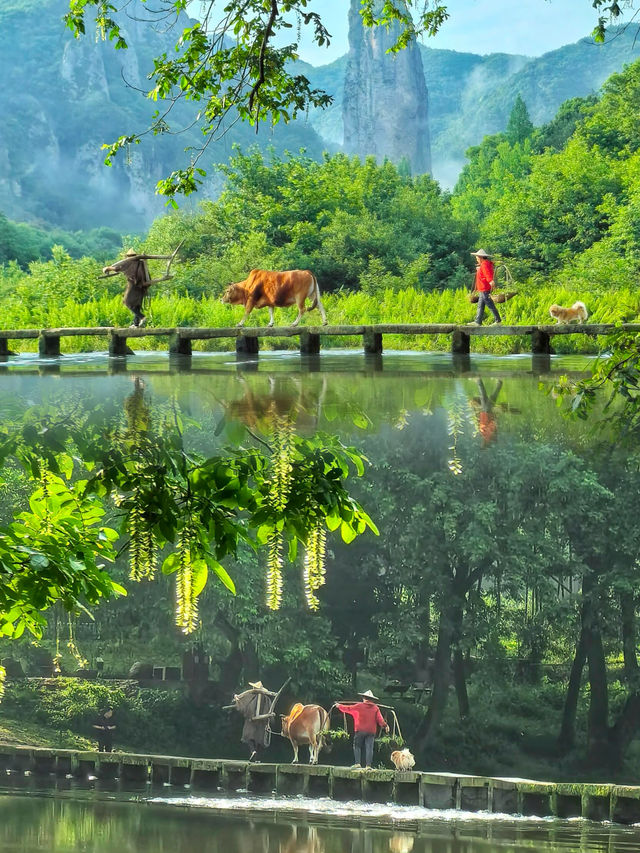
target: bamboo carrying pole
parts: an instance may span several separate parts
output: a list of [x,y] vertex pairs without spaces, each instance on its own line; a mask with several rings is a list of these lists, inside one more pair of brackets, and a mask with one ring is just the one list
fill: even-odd
[[[174,277],[170,273],[172,263],[184,242],[184,238],[170,255],[159,255],[139,254],[130,256],[132,260],[146,261],[155,259],[168,261],[164,275],[159,278],[145,281],[143,285],[147,286],[169,280]],[[98,279],[107,279],[122,274],[120,271],[114,271],[98,276]]]

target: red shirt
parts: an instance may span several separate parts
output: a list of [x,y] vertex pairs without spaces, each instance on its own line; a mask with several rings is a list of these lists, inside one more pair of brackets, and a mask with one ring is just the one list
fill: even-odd
[[377,724],[383,728],[387,725],[377,705],[372,702],[362,702],[352,705],[337,705],[338,710],[352,716],[354,720],[354,731],[369,734],[375,734],[377,730]]
[[480,292],[486,292],[491,290],[491,283],[494,277],[494,265],[489,259],[483,259],[476,270],[475,289]]
[[478,428],[485,444],[489,443],[497,438],[497,423],[495,417],[490,413],[484,411],[479,413],[478,420]]

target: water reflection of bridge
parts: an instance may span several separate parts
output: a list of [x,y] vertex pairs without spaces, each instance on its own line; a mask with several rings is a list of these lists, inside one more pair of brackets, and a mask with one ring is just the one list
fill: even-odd
[[234,339],[236,352],[241,355],[257,355],[261,338],[298,338],[300,353],[304,355],[317,355],[321,348],[321,338],[361,339],[364,352],[371,355],[380,355],[383,350],[383,335],[392,335],[409,338],[447,336],[451,338],[451,353],[464,355],[470,353],[470,339],[480,336],[530,338],[530,353],[544,355],[552,354],[551,338],[558,335],[585,335],[591,337],[609,334],[617,329],[633,333],[640,332],[640,324],[629,323],[616,326],[612,324],[489,326],[479,326],[444,324],[390,324],[335,326],[224,328],[175,327],[169,328],[131,328],[101,327],[0,330],[0,357],[10,357],[9,340],[37,339],[39,354],[43,357],[58,357],[61,353],[60,340],[66,337],[102,337],[108,339],[109,355],[121,357],[133,354],[128,345],[128,340],[144,337],[169,338],[169,353],[186,356],[191,355],[193,341],[224,339]]

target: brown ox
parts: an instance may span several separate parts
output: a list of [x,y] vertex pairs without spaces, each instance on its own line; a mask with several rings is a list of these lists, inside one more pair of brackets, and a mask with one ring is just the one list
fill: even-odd
[[268,307],[270,316],[269,327],[274,325],[273,307],[286,307],[296,304],[298,308],[298,315],[292,324],[294,327],[298,324],[305,310],[305,299],[311,300],[310,310],[317,307],[321,314],[323,326],[328,322],[320,297],[320,293],[316,277],[308,270],[272,271],[253,269],[246,280],[229,285],[222,296],[222,301],[226,303],[245,306],[245,314],[237,326],[242,327],[254,308]]
[[[299,713],[295,716],[291,713],[287,716],[281,715],[282,725],[282,734],[290,739],[294,752],[294,758],[292,763],[298,763],[298,748],[302,745],[309,745],[309,764],[318,764],[319,753],[323,746],[323,733],[327,731],[328,714],[320,705],[304,705]],[[292,711],[296,711],[296,705]]]

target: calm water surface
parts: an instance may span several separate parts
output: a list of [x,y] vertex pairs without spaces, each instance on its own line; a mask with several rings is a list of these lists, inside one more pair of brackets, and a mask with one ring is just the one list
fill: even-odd
[[[518,853],[528,851],[543,853],[627,853],[640,850],[640,828],[613,827],[581,821],[543,821],[489,817],[485,819],[453,812],[431,813],[425,810],[379,807],[378,812],[392,812],[397,822],[393,828],[376,828],[365,824],[375,822],[375,809],[358,816],[358,804],[343,804],[340,810],[341,823],[350,814],[349,826],[332,824],[328,813],[321,822],[317,814],[334,806],[323,801],[307,801],[317,813],[293,819],[286,815],[286,801],[273,802],[273,812],[262,811],[267,804],[254,801],[262,809],[254,815],[223,810],[224,801],[197,800],[201,808],[167,807],[169,802],[55,799],[32,794],[28,796],[0,795],[0,853],[167,853]],[[252,803],[246,798],[241,804],[248,808]]]
[[[526,447],[548,439],[568,447],[585,442],[584,427],[564,420],[548,390],[560,373],[584,371],[588,362],[582,358],[534,360],[529,355],[504,358],[475,356],[461,361],[444,354],[385,354],[382,359],[369,359],[358,353],[332,352],[310,361],[295,354],[264,353],[259,360],[236,362],[234,355],[195,354],[190,363],[170,362],[165,354],[147,354],[117,362],[98,355],[70,357],[45,362],[28,355],[0,365],[0,413],[17,419],[30,407],[45,404],[94,408],[126,418],[130,402],[143,400],[151,413],[177,405],[186,417],[185,441],[204,453],[245,438],[247,430],[256,434],[267,432],[273,415],[291,415],[300,433],[331,432],[360,446],[373,458],[379,449],[391,459],[398,453],[429,467],[474,466],[487,452],[498,454],[522,441]],[[81,853],[118,853],[122,851],[183,853],[384,853],[497,853],[501,851],[585,851],[640,851],[640,829],[577,822],[470,816],[397,807],[351,805],[314,801],[305,817],[301,800],[264,802],[250,815],[237,812],[259,804],[254,801],[213,801],[191,798],[130,803],[91,794],[48,797],[35,792],[0,795],[0,853]],[[393,808],[394,829],[371,827]]]

